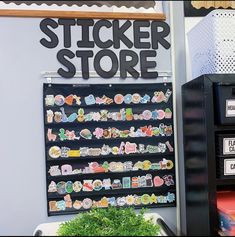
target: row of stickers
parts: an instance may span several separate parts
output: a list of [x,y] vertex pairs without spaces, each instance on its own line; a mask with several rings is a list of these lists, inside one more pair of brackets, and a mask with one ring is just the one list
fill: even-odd
[[89,140],[93,138],[93,134],[96,139],[123,138],[129,138],[146,137],[171,136],[173,132],[173,130],[172,125],[166,125],[162,122],[159,126],[155,126],[153,127],[152,125],[144,126],[140,127],[136,129],[133,126],[128,129],[122,130],[112,127],[106,128],[108,129],[98,127],[90,131],[89,129],[82,129],[79,133],[79,131],[70,130],[62,128],[53,133],[52,129],[48,127],[47,134],[48,141],[55,141],[60,140],[58,141],[75,140],[80,140],[80,138],[87,139]]
[[120,162],[108,162],[106,161],[100,164],[97,162],[91,162],[87,164],[89,165],[79,169],[73,169],[73,165],[67,164],[61,165],[60,169],[59,166],[60,165],[50,166],[48,173],[53,177],[54,176],[58,176],[62,175],[64,176],[68,175],[83,174],[104,173],[111,172],[113,173],[118,172],[125,172],[136,171],[143,170],[141,171],[156,170],[170,170],[172,169],[174,165],[172,161],[164,158],[162,160],[158,162],[154,162],[154,163],[148,160],[140,161],[138,161],[134,163],[132,161]]
[[67,122],[71,123],[77,121],[77,122],[104,121],[131,121],[133,120],[138,121],[146,120],[144,121],[152,120],[156,120],[171,119],[172,117],[172,112],[170,108],[166,108],[165,110],[160,109],[158,110],[156,109],[152,111],[150,110],[144,110],[143,112],[139,113],[133,113],[133,112],[132,108],[122,108],[118,111],[115,112],[107,110],[101,110],[98,112],[91,112],[85,113],[85,110],[82,108],[78,109],[78,111],[76,114],[75,112],[69,115],[66,114],[64,108],[62,107],[61,106],[60,111],[52,111],[51,109],[47,110],[46,117],[47,115],[46,119],[47,123],[67,123]]
[[167,195],[157,195],[153,193],[151,194],[135,195],[137,194],[131,195],[129,195],[121,197],[111,197],[109,198],[103,197],[99,200],[98,201],[90,199],[91,198],[86,198],[82,200],[77,200],[73,201],[71,198],[70,194],[65,195],[63,200],[55,201],[49,201],[49,211],[51,212],[73,210],[72,207],[76,210],[87,210],[93,208],[106,208],[110,206],[116,206],[120,207],[127,206],[139,206],[155,204],[168,204],[175,202],[175,194],[168,191]]
[[111,190],[122,189],[142,188],[153,187],[160,187],[164,185],[169,186],[175,185],[174,184],[174,180],[172,175],[164,175],[163,177],[157,176],[153,178],[151,174],[147,174],[142,176],[128,177],[123,177],[121,181],[121,179],[115,179],[111,180],[110,178],[101,180],[100,179],[92,180],[91,179],[87,180],[83,180],[83,184],[81,181],[76,181],[74,182],[70,181],[64,182],[66,181],[61,181],[57,183],[55,181],[51,181],[48,188],[48,193],[54,193],[56,192],[61,195],[69,193],[76,192],[77,193],[81,191],[85,192],[100,191],[103,189],[108,190],[113,189]]
[[82,100],[84,100],[84,104],[89,105],[109,105],[114,103],[117,104],[132,104],[130,103],[137,104],[146,104],[151,102],[152,103],[159,103],[163,102],[167,103],[172,93],[171,90],[167,89],[168,90],[164,93],[163,91],[155,91],[153,95],[150,95],[146,94],[142,96],[138,93],[122,95],[123,94],[116,94],[113,99],[105,95],[101,97],[95,97],[95,96],[91,94],[83,98],[80,96],[75,95],[71,94],[65,97],[64,96],[60,94],[56,95],[46,95],[45,101],[45,105],[48,106],[52,106],[56,105],[58,106],[62,106],[65,104],[70,106],[73,105],[81,105],[83,104]]
[[76,157],[81,157],[92,156],[97,157],[102,155],[104,156],[112,154],[113,155],[122,155],[137,154],[142,153],[140,154],[151,153],[149,154],[164,153],[168,151],[173,153],[174,149],[168,140],[164,143],[160,143],[159,141],[158,145],[151,145],[139,144],[128,142],[123,142],[118,146],[114,146],[110,147],[109,145],[105,145],[105,143],[102,147],[94,148],[84,147],[80,147],[80,149],[74,150],[76,149],[71,149],[68,147],[64,147],[54,146],[50,147],[48,152],[50,157],[55,159],[61,157],[61,158]]

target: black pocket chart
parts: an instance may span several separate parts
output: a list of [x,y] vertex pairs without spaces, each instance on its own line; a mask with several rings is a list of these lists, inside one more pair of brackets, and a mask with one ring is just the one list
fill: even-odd
[[106,208],[110,206],[142,208],[171,207],[176,205],[174,138],[172,83],[151,83],[147,84],[43,84],[44,125],[45,141],[46,179],[48,216],[69,214],[73,214],[93,208]]

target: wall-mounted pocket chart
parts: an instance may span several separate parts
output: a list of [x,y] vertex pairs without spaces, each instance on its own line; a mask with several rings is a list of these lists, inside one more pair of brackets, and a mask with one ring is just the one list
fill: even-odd
[[172,83],[155,83],[153,84],[59,84],[44,84],[43,96],[44,110],[46,169],[48,215],[72,214],[91,209],[92,207],[105,208],[110,206],[139,208],[146,207],[167,207],[176,205],[174,145],[173,109],[172,100]]

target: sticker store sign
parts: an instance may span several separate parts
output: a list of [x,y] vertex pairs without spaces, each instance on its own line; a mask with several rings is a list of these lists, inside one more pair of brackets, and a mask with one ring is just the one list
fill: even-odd
[[[166,49],[170,49],[170,44],[167,38],[170,32],[169,26],[166,22],[160,21],[139,21],[99,20],[95,21],[90,19],[60,19],[56,20],[47,18],[42,20],[40,24],[40,28],[44,35],[40,40],[41,45],[49,49],[53,49],[58,48],[57,56],[57,60],[64,66],[58,69],[58,74],[65,78],[73,78],[78,68],[81,69],[82,75],[84,79],[90,78],[89,71],[89,65],[93,64],[93,68],[100,77],[105,78],[111,78],[115,76],[118,71],[120,71],[120,78],[126,78],[128,73],[135,79],[140,77],[145,79],[158,78],[158,72],[156,71],[157,61],[157,50],[160,46]],[[107,69],[102,61],[108,58],[112,65]],[[62,40],[59,36],[62,31]],[[76,51],[73,50],[75,44]],[[98,47],[98,51],[93,49]]]

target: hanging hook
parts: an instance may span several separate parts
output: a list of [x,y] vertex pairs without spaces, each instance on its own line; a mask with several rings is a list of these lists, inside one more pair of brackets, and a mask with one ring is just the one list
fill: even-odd
[[51,86],[52,78],[51,77],[47,77],[47,82],[49,85],[50,88]]
[[164,86],[166,86],[167,81],[167,77],[165,75],[163,78]]

